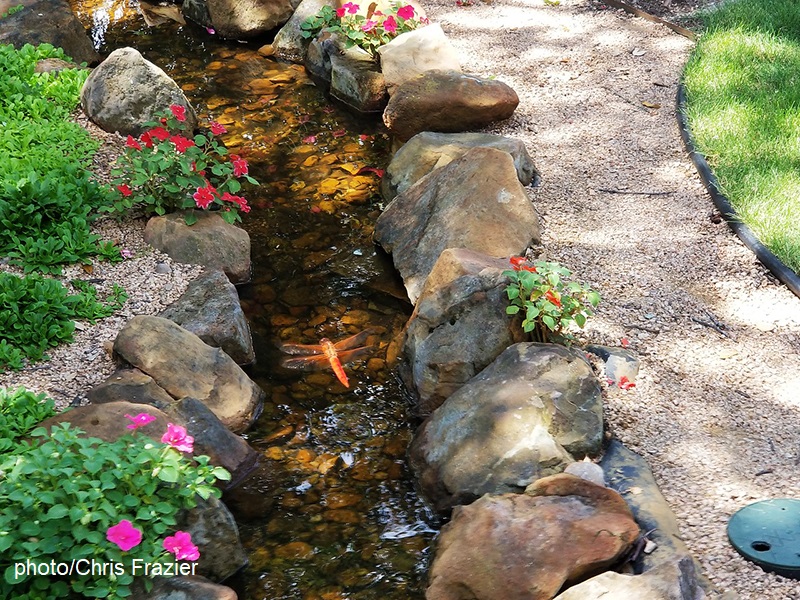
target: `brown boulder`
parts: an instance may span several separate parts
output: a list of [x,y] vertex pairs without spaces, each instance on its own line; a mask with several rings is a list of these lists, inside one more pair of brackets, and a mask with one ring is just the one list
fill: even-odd
[[174,421],[170,417],[160,410],[152,406],[121,401],[116,401],[103,404],[78,407],[67,410],[41,422],[40,426],[50,429],[54,425],[62,423],[70,423],[72,427],[82,430],[89,437],[94,437],[109,442],[113,442],[122,436],[131,432],[127,427],[132,422],[123,416],[127,414],[134,416],[140,413],[144,413],[154,416],[156,420],[137,429],[137,433],[147,436],[154,440],[159,442],[167,428],[167,424]]
[[176,401],[149,376],[137,369],[122,368],[116,371],[103,382],[90,389],[87,393],[87,398],[91,404],[105,404],[113,402],[125,401],[130,403],[151,405],[161,410],[166,410]]

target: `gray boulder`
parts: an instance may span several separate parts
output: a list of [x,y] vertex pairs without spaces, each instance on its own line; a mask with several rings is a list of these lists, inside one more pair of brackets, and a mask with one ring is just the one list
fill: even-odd
[[196,335],[208,345],[222,349],[239,365],[252,364],[256,359],[249,325],[241,306],[236,288],[222,271],[212,270],[202,274],[192,281],[182,296],[159,315],[172,321]]
[[169,110],[169,106],[175,104],[186,108],[186,122],[191,131],[197,126],[197,116],[180,87],[161,69],[146,59],[135,49],[126,47],[114,51],[95,69],[86,81],[81,91],[81,107],[88,117],[100,127],[106,131],[137,136],[144,132],[144,122],[155,120],[156,113]]
[[507,152],[512,156],[518,179],[524,187],[539,179],[539,174],[522,140],[499,135],[479,133],[450,133],[423,132],[414,136],[396,152],[386,170],[381,183],[382,196],[388,201],[404,192],[429,173],[450,163],[475,147],[490,147]]
[[600,452],[603,429],[601,388],[582,352],[552,344],[520,343],[508,348],[488,367],[453,394],[419,427],[409,448],[409,461],[424,493],[438,511],[445,512],[454,505],[469,503],[484,494],[521,491],[537,478],[561,472],[577,456],[594,455]]
[[165,253],[178,262],[202,265],[209,268],[223,271],[234,285],[249,282],[251,275],[250,238],[244,229],[228,223],[217,213],[204,211],[192,211],[198,221],[191,226],[186,225],[183,213],[174,213],[162,216],[153,217],[148,221],[144,234],[144,239],[148,244]]
[[297,7],[293,14],[276,35],[272,44],[275,57],[294,63],[303,63],[310,40],[301,35],[301,24],[309,17],[315,15],[325,6],[335,6],[334,0],[303,0]]
[[395,198],[376,221],[373,238],[389,253],[402,277],[412,304],[416,302],[424,282],[442,251],[448,248],[465,248],[496,257],[505,257],[521,254],[530,245],[538,243],[540,238],[537,216],[525,190],[519,182],[511,154],[492,148],[477,147],[434,172]]
[[173,398],[195,397],[202,402],[231,430],[238,433],[248,429],[260,411],[264,393],[227,354],[220,350],[207,345],[195,335],[166,319],[149,316],[136,316],[129,321],[119,333],[114,343],[114,353],[149,376]]

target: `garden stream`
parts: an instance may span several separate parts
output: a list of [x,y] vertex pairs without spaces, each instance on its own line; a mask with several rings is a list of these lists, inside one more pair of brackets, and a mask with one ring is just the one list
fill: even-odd
[[[183,89],[204,122],[212,118],[227,127],[226,146],[247,159],[261,187],[243,191],[254,207],[242,223],[252,238],[253,282],[239,289],[242,303],[251,324],[258,362],[250,374],[267,394],[263,415],[244,437],[265,456],[269,475],[247,482],[245,493],[230,499],[251,564],[229,584],[243,600],[423,599],[429,546],[437,524],[417,495],[404,459],[411,432],[409,405],[391,366],[397,351],[397,337],[412,309],[387,257],[378,254],[371,240],[372,226],[380,211],[379,178],[371,168],[384,167],[389,157],[389,141],[378,119],[359,119],[329,101],[308,79],[302,66],[283,64],[258,54],[256,46],[221,41],[199,26],[171,22],[148,28],[137,10],[124,0],[73,0],[73,7],[102,54],[129,45],[166,71]],[[315,344],[324,336],[336,341],[369,327],[376,327],[381,341],[373,358],[347,367],[351,389],[344,388],[329,371],[302,373],[279,369],[279,343]]]

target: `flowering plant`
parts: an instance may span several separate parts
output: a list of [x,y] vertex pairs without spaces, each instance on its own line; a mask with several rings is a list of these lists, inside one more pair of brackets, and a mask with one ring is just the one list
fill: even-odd
[[587,287],[576,282],[565,282],[572,274],[569,270],[554,262],[535,261],[531,266],[524,257],[512,257],[510,261],[512,268],[502,273],[511,280],[505,291],[511,304],[505,310],[510,315],[523,314],[522,328],[526,333],[530,333],[535,341],[547,342],[551,333],[568,341],[572,337],[564,331],[574,323],[582,329],[588,316],[593,314],[591,308],[596,307],[600,300],[599,294]]
[[[246,198],[238,195],[242,179],[253,185],[259,184],[249,173],[249,166],[246,160],[237,155],[229,155],[227,150],[216,138],[226,132],[224,125],[211,121],[209,132],[192,135],[186,120],[185,107],[171,104],[169,112],[157,114],[158,120],[146,123],[147,130],[139,137],[127,136],[125,151],[112,170],[113,206],[106,210],[122,213],[137,205],[143,205],[146,211],[161,215],[177,210],[192,208],[206,210],[212,207],[220,210],[223,218],[230,223],[241,220],[239,213],[251,211]],[[195,223],[197,217],[189,211],[186,217],[187,224]]]
[[332,32],[341,32],[345,37],[345,48],[357,45],[375,57],[380,46],[384,45],[400,34],[411,31],[427,23],[427,19],[415,19],[415,8],[410,4],[399,6],[391,4],[391,14],[386,14],[376,9],[376,2],[371,3],[365,15],[361,13],[359,5],[347,2],[337,9],[326,5],[318,13],[308,18],[301,24],[301,35],[305,38],[315,37],[322,29]]
[[[0,546],[0,597],[36,600],[54,600],[76,594],[82,597],[121,598],[131,596],[135,559],[150,565],[150,575],[167,574],[167,565],[179,560],[198,560],[200,553],[188,532],[178,530],[178,512],[196,506],[197,497],[221,496],[214,482],[231,478],[225,469],[210,465],[208,456],[194,456],[191,461],[181,453],[194,442],[183,427],[169,424],[163,445],[135,432],[155,420],[149,414],[125,415],[133,432],[112,442],[79,436],[83,433],[67,424],[55,425],[49,433],[42,427],[30,433],[39,443],[25,442],[0,461]],[[152,581],[145,578],[144,585],[148,589]]]

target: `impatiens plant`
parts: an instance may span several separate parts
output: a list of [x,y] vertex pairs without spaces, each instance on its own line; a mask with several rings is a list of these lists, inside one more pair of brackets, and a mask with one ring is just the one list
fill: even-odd
[[410,4],[399,6],[392,4],[388,14],[379,11],[375,2],[370,4],[365,14],[360,13],[360,6],[351,2],[347,2],[337,9],[326,5],[316,14],[306,19],[301,25],[301,35],[305,38],[313,38],[322,30],[343,34],[346,49],[356,45],[370,53],[373,57],[377,56],[377,49],[386,44],[399,35],[413,30],[427,23],[427,19],[416,19],[414,7]]
[[534,341],[547,342],[554,337],[568,342],[572,338],[567,331],[573,323],[582,328],[601,298],[598,293],[579,283],[566,281],[572,274],[569,270],[554,262],[535,261],[531,266],[524,257],[512,257],[510,261],[512,269],[503,272],[511,280],[505,291],[511,304],[506,309],[507,314],[512,315],[522,314],[522,330],[530,335]]
[[[55,425],[49,434],[43,427],[31,432],[34,441],[22,444],[0,459],[0,582],[0,597],[24,600],[54,600],[75,595],[92,598],[125,598],[130,596],[134,576],[143,576],[143,564],[151,575],[168,573],[167,565],[182,560],[195,561],[201,555],[188,532],[177,530],[179,511],[196,506],[197,499],[221,495],[214,482],[231,478],[225,468],[210,466],[208,456],[185,457],[183,452],[191,450],[192,440],[184,428],[170,423],[162,444],[136,433],[156,420],[150,414],[125,415],[133,432],[111,442],[80,436],[81,432],[67,424]],[[144,578],[144,586],[149,589],[151,581]]]
[[[256,186],[258,182],[250,176],[248,162],[239,155],[229,155],[227,149],[216,139],[227,130],[219,123],[211,122],[209,132],[192,135],[186,117],[184,106],[172,105],[169,112],[158,115],[158,120],[146,124],[147,130],[138,138],[128,135],[125,151],[112,169],[114,202],[110,212],[124,213],[135,207],[140,207],[147,213],[163,214],[184,209],[195,208],[203,210],[216,209],[227,222],[241,221],[240,212],[249,213],[250,206],[245,198],[239,195],[243,180]],[[193,213],[186,213],[186,223],[191,224],[197,220]]]

